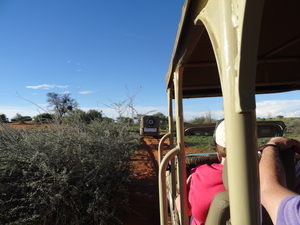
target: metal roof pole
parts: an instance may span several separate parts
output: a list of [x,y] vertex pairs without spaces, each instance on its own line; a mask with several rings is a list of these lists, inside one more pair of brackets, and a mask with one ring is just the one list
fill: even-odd
[[[170,134],[169,139],[170,145],[170,149],[173,149],[174,147],[174,127],[173,114],[172,95],[172,91],[169,87],[168,92],[168,114],[169,132]],[[176,187],[177,184],[176,179],[176,174],[175,163],[176,155],[171,161],[171,175],[170,179],[172,199],[173,201],[175,198],[177,193],[176,192],[177,188]],[[175,204],[173,206],[169,206],[173,208],[176,207]]]
[[163,149],[163,145],[166,139],[169,139],[170,145],[169,145],[171,150],[174,146],[174,135],[173,112],[172,103],[171,90],[172,89],[168,88],[167,93],[168,93],[167,98],[168,96],[168,123],[169,129],[168,133],[165,134],[162,138],[159,143],[158,152],[158,164],[159,166],[162,159],[163,155],[162,153]]
[[[231,216],[232,224],[261,224],[259,184],[256,133],[255,94],[255,84],[256,62],[260,25],[260,21],[259,12],[262,12],[263,4],[259,1],[253,1],[250,5],[250,0],[244,3],[243,12],[240,8],[241,4],[234,5],[238,12],[233,12],[234,15],[227,15],[233,6],[227,6],[223,17],[227,19],[224,25],[223,35],[221,35],[221,46],[224,46],[223,53],[221,57],[221,66],[220,70],[222,88],[224,100],[225,124],[230,124],[234,126],[226,126],[228,153],[228,164],[229,198],[232,211]],[[237,20],[239,16],[243,18],[235,24],[232,23],[233,18]],[[250,17],[252,20],[252,28],[247,23]],[[252,4],[254,5],[251,11],[247,7]],[[236,30],[234,25],[241,28]],[[234,49],[232,52],[229,48]],[[251,34],[248,30],[252,30]]]
[[183,114],[182,91],[182,84],[183,80],[182,78],[183,74],[182,73],[183,69],[184,68],[180,67],[178,68],[177,68],[174,74],[174,87],[176,107],[176,132],[177,142],[176,140],[177,146],[176,146],[180,151],[178,157],[178,166],[179,180],[180,198],[180,202],[181,212],[180,216],[181,224],[184,225],[189,225],[187,207],[188,206],[187,197],[186,173],[185,151],[184,140],[184,123]]
[[169,136],[170,146],[171,150],[174,146],[174,131],[173,114],[172,95],[171,97],[172,93],[172,91],[169,87],[168,92],[168,121],[170,137]]
[[[166,177],[166,170],[162,170],[161,177],[160,175],[158,180],[159,184],[159,189],[163,192],[167,192],[165,191],[169,189],[169,193],[166,193],[166,195],[162,195],[160,192],[160,197],[163,199],[160,199],[160,206],[161,214],[163,215],[160,220],[165,220],[165,217],[168,213],[167,209],[165,208],[163,204],[167,197],[168,195],[169,201],[169,207],[170,212],[172,212],[176,211],[173,209],[177,206],[175,205],[176,189],[177,191],[176,184],[177,186],[176,177],[175,160],[176,156],[171,159],[171,169],[170,167],[171,172],[169,177]],[[172,91],[169,87],[168,92],[168,116],[169,128],[169,132],[164,135],[161,139],[159,143],[158,150],[158,164],[160,171],[163,166],[166,166],[161,163],[163,159],[163,147],[166,140],[167,139],[169,139],[170,144],[169,145],[170,150],[174,148],[174,133],[173,112],[172,101],[172,97],[171,95]],[[164,179],[168,179],[167,180],[165,184],[166,186],[163,185]],[[167,187],[167,182],[169,185],[169,187]],[[172,216],[174,215],[171,213],[171,217]],[[173,221],[175,219],[172,217]],[[163,222],[160,223],[163,224]]]
[[263,1],[259,0],[210,0],[197,17],[205,25],[210,37],[216,57],[222,89],[224,102],[225,122],[226,130],[229,194],[231,218],[232,225],[253,225],[261,223],[260,208],[258,167],[256,135],[255,94],[255,84],[256,62],[258,44],[261,18],[263,6]]

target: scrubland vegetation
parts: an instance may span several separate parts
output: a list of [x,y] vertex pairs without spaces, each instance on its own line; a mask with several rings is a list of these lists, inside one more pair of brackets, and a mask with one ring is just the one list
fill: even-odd
[[[130,210],[128,189],[132,173],[130,161],[139,145],[139,120],[142,115],[137,113],[132,117],[123,117],[121,112],[116,120],[104,117],[100,111],[92,110],[85,112],[76,107],[77,103],[67,95],[61,96],[50,92],[48,102],[53,108],[52,113],[46,112],[34,117],[35,125],[33,129],[13,129],[7,124],[8,120],[4,114],[0,114],[1,118],[0,141],[0,224],[31,224],[58,225],[72,224],[76,225],[83,224],[126,224],[126,215]],[[212,132],[195,132],[186,136],[185,140],[188,147],[196,148],[194,152],[213,151],[213,143]],[[278,116],[274,118],[258,118],[258,120],[282,120],[286,125],[285,136],[296,138],[300,138],[300,118],[285,118]],[[186,124],[211,123],[217,122],[208,111],[206,114],[186,122]],[[168,123],[167,117],[159,112],[151,115],[160,117],[160,127],[161,133],[166,132]],[[17,113],[14,119],[18,122],[32,120]],[[130,98],[129,104],[124,107],[132,108],[133,98]],[[116,104],[119,112],[123,111],[122,104]],[[67,99],[70,104],[61,104]]]
[[94,120],[87,124],[78,119],[67,123],[38,127],[34,129],[13,129],[6,125],[2,125],[0,136],[0,217],[1,224],[83,224],[124,224],[125,214],[129,211],[128,198],[128,188],[131,173],[130,160],[139,143],[140,137],[135,133],[130,131],[128,124]]

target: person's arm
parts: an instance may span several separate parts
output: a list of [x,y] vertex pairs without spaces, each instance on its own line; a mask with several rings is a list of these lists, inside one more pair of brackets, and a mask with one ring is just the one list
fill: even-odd
[[[181,213],[180,202],[180,194],[178,194],[178,195],[175,199],[175,205],[178,212],[179,213]],[[188,190],[187,197],[188,199],[189,187],[190,183],[191,175],[187,178],[187,182]],[[187,200],[188,202],[188,215],[191,215],[191,210],[189,200]]]
[[279,157],[279,151],[292,148],[296,152],[300,153],[300,146],[299,142],[291,139],[285,138],[277,138],[268,142],[268,143],[276,146],[268,146],[263,150],[261,159],[259,165],[260,178],[261,194],[261,202],[268,212],[274,224],[276,224],[276,220],[278,208],[282,200],[286,197],[292,195],[297,195],[293,192],[284,187],[285,185],[285,179],[283,167],[281,161]]

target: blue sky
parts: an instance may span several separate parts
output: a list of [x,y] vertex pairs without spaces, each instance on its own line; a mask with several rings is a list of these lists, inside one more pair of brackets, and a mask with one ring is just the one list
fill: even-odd
[[[0,62],[1,86],[0,113],[4,113],[10,119],[18,113],[24,116],[34,116],[41,112],[37,105],[47,110],[46,94],[50,92],[61,93],[71,93],[71,97],[77,99],[80,107],[85,110],[92,109],[102,110],[105,115],[114,119],[117,115],[115,111],[105,106],[125,100],[128,94],[132,95],[138,90],[140,91],[133,102],[138,113],[145,113],[153,110],[167,114],[167,103],[165,78],[169,65],[182,8],[184,1],[160,0],[149,1],[133,0],[122,1],[86,0],[54,0],[50,1],[42,0],[1,0],[0,5]],[[261,117],[271,115],[300,116],[300,103],[298,91],[279,95],[257,96],[257,114]],[[217,118],[221,118],[223,109],[221,98],[213,99],[189,100],[184,101],[185,111],[185,119],[190,119],[209,111]]]

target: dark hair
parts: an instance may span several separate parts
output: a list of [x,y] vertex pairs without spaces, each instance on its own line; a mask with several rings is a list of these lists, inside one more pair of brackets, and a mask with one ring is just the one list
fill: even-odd
[[225,158],[226,156],[226,147],[223,147],[219,145],[215,142],[215,150],[221,157]]

